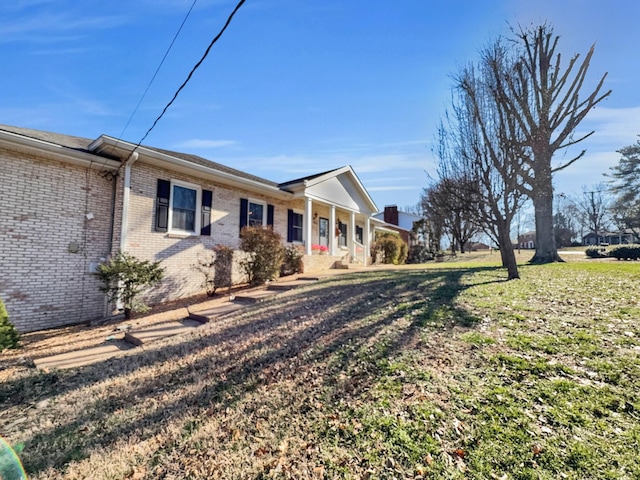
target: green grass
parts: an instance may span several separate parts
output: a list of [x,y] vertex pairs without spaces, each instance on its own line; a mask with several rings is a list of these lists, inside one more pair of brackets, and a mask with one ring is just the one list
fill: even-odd
[[[218,324],[200,337],[175,341],[161,350],[144,352],[100,366],[48,375],[25,374],[22,378],[0,384],[0,401],[6,417],[27,415],[27,420],[8,432],[9,442],[25,444],[22,455],[31,478],[63,478],[67,477],[118,478],[266,478],[629,479],[640,478],[640,331],[637,294],[640,271],[634,263],[580,261],[542,266],[521,265],[521,280],[504,282],[505,272],[489,260],[485,263],[459,261],[423,268],[342,276],[306,288],[276,303],[258,306]],[[27,412],[42,397],[53,400],[44,411]]]

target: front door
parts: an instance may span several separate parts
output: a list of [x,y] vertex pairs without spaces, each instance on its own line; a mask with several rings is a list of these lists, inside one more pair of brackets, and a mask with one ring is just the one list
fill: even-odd
[[327,247],[329,246],[329,220],[325,218],[319,218],[319,245]]

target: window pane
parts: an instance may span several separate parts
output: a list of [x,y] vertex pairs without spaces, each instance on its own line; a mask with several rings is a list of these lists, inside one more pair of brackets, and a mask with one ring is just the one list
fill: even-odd
[[255,203],[249,202],[248,223],[249,226],[263,226],[264,222],[263,223],[264,213],[264,205]]
[[191,232],[195,231],[196,200],[197,194],[196,190],[174,185],[173,189],[172,208],[173,206],[172,217],[172,228]]
[[293,241],[299,242],[303,242],[303,215],[301,214],[293,213],[292,220],[292,227]]
[[347,224],[343,223],[339,223],[338,227],[339,229],[338,245],[342,247],[348,246],[347,245]]

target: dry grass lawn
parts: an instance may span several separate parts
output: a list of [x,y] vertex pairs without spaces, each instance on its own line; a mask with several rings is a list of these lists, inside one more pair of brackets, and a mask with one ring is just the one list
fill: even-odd
[[33,355],[39,341],[28,343],[23,350],[1,359],[14,365],[13,373],[0,382],[0,433],[19,449],[30,479],[90,479],[429,478],[640,478],[640,403],[636,397],[640,384],[640,307],[635,293],[640,275],[637,263],[609,262],[574,262],[545,266],[523,266],[521,281],[505,282],[495,254],[469,262],[454,262],[424,267],[340,275],[300,289],[267,304],[256,305],[198,330],[195,334],[158,343],[99,364],[71,370],[45,373],[16,365],[16,357]]

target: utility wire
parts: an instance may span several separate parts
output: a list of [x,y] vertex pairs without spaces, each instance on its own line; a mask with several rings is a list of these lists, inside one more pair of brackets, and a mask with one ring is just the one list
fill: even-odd
[[186,79],[177,90],[170,101],[166,105],[161,113],[156,119],[146,133],[136,145],[130,154],[131,156],[146,138],[176,99],[179,94],[190,80],[195,72],[200,66],[208,55],[212,47],[220,38],[231,22],[236,13],[245,2],[247,0],[241,0],[236,6],[228,18],[220,32],[215,36],[207,48],[201,59],[197,62],[188,75]]
[[194,0],[191,6],[183,20],[179,28],[174,36],[161,61],[143,93],[141,97],[133,111],[120,135],[118,138],[122,138],[125,132],[129,126],[133,118],[137,112],[142,102],[146,96],[150,88],[164,63],[168,55],[182,30],[194,7],[198,0]]

